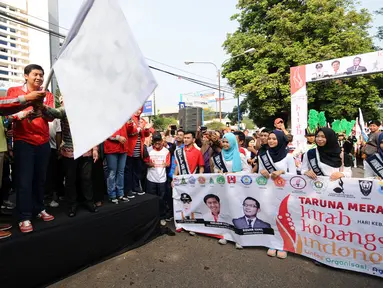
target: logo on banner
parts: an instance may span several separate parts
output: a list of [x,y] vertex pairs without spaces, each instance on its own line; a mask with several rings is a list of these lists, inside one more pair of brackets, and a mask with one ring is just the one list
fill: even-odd
[[198,180],[199,184],[204,185],[206,182],[206,178],[201,176],[197,178],[199,179]]
[[211,177],[210,176],[209,184],[214,184],[214,179]]
[[350,198],[355,198],[355,193],[345,193],[344,188],[344,183],[342,179],[343,178],[339,179],[337,187],[336,187],[332,190],[336,193],[329,193],[329,196],[334,197],[340,197],[347,198],[352,199]]
[[176,186],[180,185],[180,180],[178,178],[174,178],[173,181],[174,185]]
[[244,176],[242,176],[241,181],[244,185],[248,185],[247,186],[252,184],[252,180],[250,176],[246,175]]
[[227,180],[228,184],[236,184],[236,176],[230,175],[228,177],[227,175]]
[[275,186],[281,188],[285,187],[286,183],[286,180],[279,176],[274,180],[274,182]]
[[217,180],[217,183],[221,185],[225,184],[226,180],[225,182],[225,177],[221,175],[219,177],[218,175],[216,182]]
[[295,176],[290,179],[290,184],[294,189],[301,190],[305,188],[307,183],[306,184],[306,180],[304,178],[297,176]]
[[317,192],[321,192],[326,190],[328,185],[327,182],[326,182],[319,180],[314,180],[312,181],[311,182],[311,186],[313,190]]
[[184,177],[182,177],[180,185],[187,185],[187,183]]
[[192,176],[191,176],[188,181],[190,185],[191,183],[193,186],[196,182],[196,178]]
[[359,180],[359,184],[361,193],[365,196],[369,196],[372,190],[373,182],[374,181],[363,180]]
[[256,178],[256,183],[261,186],[263,186],[267,185],[268,180],[267,178],[263,176],[260,176]]
[[379,181],[378,184],[378,192],[383,195],[383,181]]

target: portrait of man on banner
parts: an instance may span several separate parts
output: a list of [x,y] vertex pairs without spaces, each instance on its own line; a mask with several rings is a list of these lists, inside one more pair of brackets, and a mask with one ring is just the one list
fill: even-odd
[[250,197],[246,197],[242,204],[243,208],[244,216],[241,217],[236,219],[233,219],[233,223],[236,228],[239,229],[262,229],[271,228],[271,225],[269,223],[265,222],[257,217],[257,215],[260,209],[260,205],[259,201],[254,198]]
[[204,197],[204,202],[209,209],[209,212],[203,216],[204,220],[207,222],[212,222],[219,223],[217,222],[224,223],[230,223],[231,218],[228,216],[221,213],[221,206],[220,199],[217,195],[211,194],[209,194]]
[[176,211],[177,215],[177,222],[181,223],[181,222],[186,220],[189,221],[191,220],[194,221],[196,220],[196,216],[201,213],[196,212],[192,212],[192,199],[190,195],[186,193],[182,193],[180,199],[183,204],[183,209],[181,210]]

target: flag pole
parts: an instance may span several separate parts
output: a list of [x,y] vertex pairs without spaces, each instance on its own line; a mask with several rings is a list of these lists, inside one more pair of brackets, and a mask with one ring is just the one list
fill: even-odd
[[53,68],[51,68],[48,75],[45,83],[43,87],[43,91],[46,91],[48,87],[50,82],[51,82],[54,72]]

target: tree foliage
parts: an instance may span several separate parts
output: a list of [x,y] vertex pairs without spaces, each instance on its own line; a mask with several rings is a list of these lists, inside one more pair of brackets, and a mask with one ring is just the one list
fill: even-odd
[[[231,125],[237,124],[238,122],[238,106],[234,106],[233,111],[228,114],[228,118],[230,119],[231,123]],[[247,105],[246,101],[241,101],[240,106],[240,119],[242,122],[243,118],[243,114],[247,113]]]
[[217,121],[213,121],[211,122],[205,126],[210,130],[220,131],[226,128],[225,124],[222,123]]
[[[254,54],[249,54],[233,58],[224,66],[223,74],[238,95],[243,94],[247,95],[246,103],[249,115],[258,125],[269,125],[271,118],[284,116],[285,121],[290,112],[290,67],[326,60],[359,54],[373,51],[372,37],[368,36],[368,29],[372,18],[366,9],[356,10],[354,0],[257,0],[239,0],[237,8],[241,11],[231,18],[239,22],[239,27],[237,31],[227,36],[224,47],[228,53],[235,56],[252,47],[256,50]],[[311,83],[308,86],[309,109],[315,109],[319,111],[325,111],[329,120],[336,118],[354,118],[360,106],[368,119],[377,116],[378,88],[374,81],[380,76],[374,75],[340,80]]]
[[165,131],[167,130],[169,125],[177,125],[177,119],[176,119],[172,117],[162,117],[158,111],[157,115],[153,116],[152,120],[153,126],[154,129],[160,131]]
[[[378,39],[383,40],[383,26],[379,26],[378,29],[377,35],[376,35]],[[383,17],[383,7],[381,8],[377,11],[376,10],[376,14],[377,14]]]

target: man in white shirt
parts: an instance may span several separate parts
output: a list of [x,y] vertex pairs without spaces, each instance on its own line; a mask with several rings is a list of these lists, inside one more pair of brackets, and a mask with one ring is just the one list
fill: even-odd
[[206,214],[203,217],[205,222],[206,221],[215,222],[230,223],[230,217],[221,213],[220,208],[220,199],[217,195],[211,194],[209,194],[204,197],[204,203],[206,204],[210,211]]

